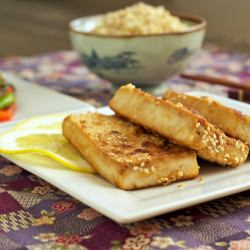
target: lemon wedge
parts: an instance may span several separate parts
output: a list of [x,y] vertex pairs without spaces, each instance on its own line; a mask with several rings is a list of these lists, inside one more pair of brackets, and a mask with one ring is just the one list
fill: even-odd
[[29,119],[20,123],[16,125],[11,129],[0,136],[0,154],[9,154],[13,155],[17,154],[36,153],[41,155],[46,156],[54,160],[64,166],[75,171],[78,171],[90,173],[94,173],[93,168],[89,164],[80,154],[64,137],[62,133],[61,125],[65,115],[49,115]]

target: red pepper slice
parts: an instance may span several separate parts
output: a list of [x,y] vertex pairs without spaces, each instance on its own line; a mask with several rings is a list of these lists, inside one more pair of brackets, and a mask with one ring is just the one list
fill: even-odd
[[7,86],[5,89],[5,93],[10,93],[14,92],[14,90],[12,86]]
[[13,104],[7,108],[5,109],[0,110],[0,121],[5,121],[10,120],[13,116],[15,112],[16,108],[16,104],[15,103]]

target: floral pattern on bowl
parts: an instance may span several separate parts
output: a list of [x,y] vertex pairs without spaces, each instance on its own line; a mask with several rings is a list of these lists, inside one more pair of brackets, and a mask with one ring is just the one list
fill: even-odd
[[136,59],[136,53],[131,51],[125,51],[118,54],[114,56],[104,56],[102,57],[98,55],[97,50],[93,49],[90,54],[84,53],[80,54],[84,62],[87,66],[88,68],[93,69],[117,70],[127,70],[133,68],[133,69],[141,67],[140,63],[138,59]]
[[186,59],[192,55],[195,54],[196,51],[194,50],[192,50],[186,47],[184,47],[179,49],[178,49],[173,52],[167,60],[167,63],[170,64],[178,63],[179,62]]

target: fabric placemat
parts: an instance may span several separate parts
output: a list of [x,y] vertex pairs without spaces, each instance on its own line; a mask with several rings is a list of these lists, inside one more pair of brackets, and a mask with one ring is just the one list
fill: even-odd
[[[233,250],[250,250],[250,191],[238,194],[140,222],[124,225],[119,224],[107,218],[42,180],[1,157],[0,162],[0,249],[70,249],[89,250],[110,249],[114,250],[123,249],[134,249],[138,250],[163,249],[173,250],[177,249],[200,250],[224,249]],[[114,90],[111,83],[98,77],[90,72],[80,61],[76,53],[72,51],[57,51],[45,54],[29,57],[12,57],[0,59],[0,71],[13,73],[22,78],[76,97],[97,106],[106,105]],[[233,52],[215,45],[207,44],[204,49],[196,58],[187,70],[189,72],[224,77],[234,80],[246,81],[250,76],[250,56]],[[212,85],[196,81],[184,80],[176,76],[163,83],[169,87],[178,90],[200,90],[247,101],[250,100],[249,93],[217,85]]]

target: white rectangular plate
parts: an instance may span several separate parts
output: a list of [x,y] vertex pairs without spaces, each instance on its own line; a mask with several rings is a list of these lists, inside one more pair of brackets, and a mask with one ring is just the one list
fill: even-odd
[[34,84],[25,81],[10,74],[4,73],[3,75],[6,80],[14,85],[16,89],[17,99],[17,109],[16,113],[14,117],[11,121],[5,122],[0,122],[0,127],[13,123],[31,116],[35,116],[50,113],[66,112],[73,109],[83,109],[86,107],[92,107],[88,104],[80,101],[76,99],[66,95],[53,91],[52,91],[47,88]]
[[[16,163],[16,164],[49,182],[87,205],[95,209],[110,218],[121,223],[128,223],[137,221],[197,204],[215,199],[246,190],[250,188],[250,161],[247,162],[239,168],[233,169],[224,167],[201,165],[201,175],[204,179],[200,182],[199,179],[180,182],[165,186],[150,188],[134,191],[124,191],[115,187],[105,180],[97,175],[84,174],[76,172],[60,167],[55,169],[38,165],[33,163],[26,163],[14,157],[5,157]],[[209,95],[227,105],[245,113],[250,115],[249,105],[221,97],[201,92],[194,92],[190,93],[198,96],[205,95]],[[110,109],[106,108],[102,108],[100,112],[110,114]],[[183,183],[182,189],[178,186]]]

